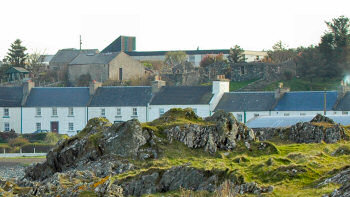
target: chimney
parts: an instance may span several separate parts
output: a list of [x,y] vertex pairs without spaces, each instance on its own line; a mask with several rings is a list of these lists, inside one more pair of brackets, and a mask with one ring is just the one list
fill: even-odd
[[213,80],[212,87],[212,93],[215,95],[227,92],[229,92],[229,80],[227,79],[225,79],[225,75],[217,75],[217,78],[214,82]]
[[25,104],[28,97],[31,91],[31,89],[35,87],[35,83],[30,80],[26,81],[23,85],[23,87],[22,92],[23,90],[22,105],[24,105]]
[[160,91],[161,87],[166,86],[166,82],[162,80],[161,81],[161,77],[157,75],[156,77],[155,75],[155,79],[156,80],[152,81],[152,94],[154,94]]
[[287,88],[283,87],[283,83],[279,83],[279,87],[275,90],[275,99],[277,99],[277,100],[283,97],[284,94],[290,91],[290,88]]
[[94,95],[97,89],[102,86],[102,82],[98,82],[95,80],[93,80],[89,85],[89,92],[90,96]]

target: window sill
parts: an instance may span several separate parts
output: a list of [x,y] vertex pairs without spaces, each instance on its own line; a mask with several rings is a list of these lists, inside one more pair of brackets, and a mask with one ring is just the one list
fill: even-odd
[[8,116],[3,116],[3,118],[11,118]]
[[58,116],[50,116],[53,118],[58,118]]
[[138,118],[138,116],[136,115],[132,116],[130,117],[132,118]]
[[119,115],[115,116],[115,118],[122,118],[122,116],[117,116]]
[[68,115],[68,117],[76,117],[73,115]]
[[43,117],[41,115],[36,115],[35,117],[39,118]]

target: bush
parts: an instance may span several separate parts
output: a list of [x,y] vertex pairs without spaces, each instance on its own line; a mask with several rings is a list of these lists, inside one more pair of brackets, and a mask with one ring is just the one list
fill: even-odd
[[27,144],[22,147],[22,152],[25,153],[32,153],[34,152],[34,148],[35,148],[35,152],[38,153],[48,153],[50,149],[54,147],[55,146],[50,144],[46,144],[30,143],[32,144]]
[[11,139],[15,139],[14,138],[18,137],[18,134],[17,134],[13,132],[0,132],[0,143],[9,143],[7,142]]
[[69,137],[66,135],[62,135],[52,132],[51,132],[47,133],[47,134],[44,141],[46,144],[50,144],[52,145],[56,144],[59,140],[63,139],[67,139]]
[[12,147],[19,147],[29,143],[29,142],[26,138],[20,137],[16,137],[18,138],[11,139],[8,141],[8,145]]
[[44,141],[46,137],[47,133],[38,133],[36,134],[23,134],[22,136],[27,139],[32,143],[40,141]]

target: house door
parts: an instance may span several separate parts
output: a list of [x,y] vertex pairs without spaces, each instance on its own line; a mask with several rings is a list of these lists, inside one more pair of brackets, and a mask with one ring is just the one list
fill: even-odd
[[59,129],[58,131],[59,127],[59,122],[51,122],[51,132],[55,132],[58,133]]
[[119,68],[119,80],[122,81],[123,79],[123,69],[121,68]]

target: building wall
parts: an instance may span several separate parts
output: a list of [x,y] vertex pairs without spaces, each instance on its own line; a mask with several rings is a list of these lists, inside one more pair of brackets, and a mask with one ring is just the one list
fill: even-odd
[[68,68],[68,77],[70,82],[76,82],[82,74],[90,74],[92,80],[101,81],[106,81],[108,78],[109,72],[108,74],[109,67],[108,69],[109,65],[107,64],[86,64],[82,65],[69,65]]
[[210,110],[213,112],[217,105],[220,101],[222,97],[225,92],[229,92],[229,81],[213,81],[212,89],[212,93],[214,94],[210,102]]
[[[272,116],[300,116],[309,115],[316,116],[318,114],[324,115],[324,111],[273,111],[271,112]],[[326,111],[326,115],[341,115],[344,114],[340,111]]]
[[[5,123],[9,123],[9,128],[11,131],[11,129],[15,130],[16,133],[21,133],[21,108],[19,107],[0,107],[0,131],[4,131],[5,129]],[[4,109],[7,108],[9,109],[9,116],[4,116]]]
[[145,70],[143,65],[138,61],[132,58],[126,54],[122,52],[119,55],[110,62],[109,73],[109,79],[114,80],[120,80],[119,77],[119,69],[122,68],[122,74],[123,80],[130,80],[130,79],[143,77],[145,74]]
[[[81,130],[86,126],[87,120],[86,107],[73,107],[74,112],[74,116],[69,116],[68,113],[69,107],[57,107],[57,116],[52,116],[52,107],[41,107],[41,116],[36,116],[36,107],[23,107],[22,112],[23,110],[23,120],[22,118],[23,126],[23,133],[32,133],[37,130],[36,127],[36,123],[41,123],[41,129],[51,131],[51,122],[55,122],[55,121],[59,122],[59,126],[58,131],[59,134],[64,134],[73,135],[77,133],[77,131]],[[73,123],[74,127],[73,131],[69,131],[68,126],[69,123]]]
[[148,109],[148,114],[149,120],[147,121],[152,121],[160,117],[160,113],[159,112],[161,108],[164,109],[164,113],[171,109],[172,108],[181,108],[183,109],[188,108],[197,109],[197,110],[196,114],[201,117],[207,117],[211,115],[210,112],[209,105],[150,105]]
[[[116,121],[127,121],[133,119],[137,119],[141,122],[145,122],[147,121],[147,117],[146,106],[132,106],[128,107],[88,107],[88,113],[89,119],[96,117],[104,117],[108,119],[111,123],[112,123]],[[133,108],[137,108],[137,111],[138,115],[136,116],[133,115]],[[121,108],[121,115],[117,115],[117,108]],[[105,109],[105,116],[101,114],[102,109]]]
[[[246,117],[246,122],[247,122],[252,119],[258,116],[270,116],[271,114],[271,112],[269,111],[257,111],[255,112],[231,112],[235,117],[237,120],[243,123],[244,123],[244,113]],[[242,119],[240,121],[239,115],[241,115]]]

